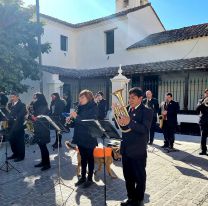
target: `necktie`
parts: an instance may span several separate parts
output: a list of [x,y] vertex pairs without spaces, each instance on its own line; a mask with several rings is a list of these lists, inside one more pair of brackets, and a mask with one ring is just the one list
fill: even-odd
[[132,107],[131,110],[131,112],[134,112],[135,108],[136,107]]

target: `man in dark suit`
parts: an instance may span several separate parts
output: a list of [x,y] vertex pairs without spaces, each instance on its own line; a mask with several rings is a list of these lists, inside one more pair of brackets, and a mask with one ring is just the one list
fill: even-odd
[[104,98],[104,96],[103,92],[99,91],[97,94],[98,103],[97,101],[98,107],[98,119],[100,120],[104,120],[107,114],[107,102]]
[[122,156],[123,170],[124,177],[126,182],[126,186],[128,199],[126,202],[121,203],[121,206],[138,206],[143,205],[144,196],[146,185],[146,166],[147,150],[146,152],[148,137],[149,139],[149,130],[151,126],[153,115],[152,110],[144,106],[142,102],[143,93],[140,88],[134,87],[129,92],[129,107],[127,107],[128,112],[130,117],[122,116],[118,117],[118,122],[122,129],[126,129],[131,130],[126,133],[122,132],[121,152]]
[[161,105],[159,113],[160,114],[163,116],[163,124],[162,128],[164,136],[164,146],[163,144],[162,148],[168,148],[173,149],[174,145],[176,128],[177,128],[177,115],[180,109],[179,104],[179,103],[173,100],[173,98],[172,93],[167,93],[165,97],[165,101],[161,103]]
[[208,155],[207,152],[207,148],[206,144],[208,135],[208,106],[205,102],[208,98],[208,89],[205,89],[204,96],[204,98],[200,100],[199,101],[199,102],[196,109],[197,113],[201,114],[200,115],[200,119],[199,123],[201,132],[201,149],[202,151],[198,154],[201,155]]
[[149,140],[149,144],[152,145],[154,140],[154,135],[156,128],[157,117],[159,109],[159,104],[157,99],[152,97],[154,96],[153,95],[151,91],[149,90],[147,91],[146,92],[146,97],[147,98],[143,99],[143,104],[147,106],[149,108],[153,110],[153,117],[152,124],[150,129]]
[[24,129],[24,124],[26,112],[26,108],[25,104],[23,104],[19,98],[19,95],[16,93],[12,93],[10,97],[11,102],[9,106],[10,113],[8,114],[9,132],[9,139],[11,147],[12,152],[13,152],[12,156],[8,157],[8,159],[14,159],[15,162],[18,162],[24,160],[25,154]]

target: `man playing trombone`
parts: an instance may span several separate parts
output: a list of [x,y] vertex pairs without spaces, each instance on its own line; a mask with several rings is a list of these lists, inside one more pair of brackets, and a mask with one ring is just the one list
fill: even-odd
[[[117,124],[119,124],[122,131],[122,136],[121,149],[123,168],[123,172],[126,183],[126,185],[128,200],[122,203],[121,202],[121,206],[139,206],[143,205],[144,196],[146,185],[146,166],[147,150],[146,152],[148,137],[149,139],[149,129],[150,129],[153,116],[152,110],[148,108],[142,103],[143,93],[140,88],[134,87],[129,92],[129,105],[126,109],[127,109],[127,113],[122,111],[118,115],[119,106],[113,105],[113,108]],[[119,108],[122,110],[123,107]]]
[[208,135],[208,88],[206,88],[204,93],[204,97],[201,101],[200,99],[199,102],[197,106],[197,113],[200,113],[200,119],[199,123],[201,132],[201,149],[202,151],[198,154],[201,155],[208,155],[207,152],[207,148],[206,143]]

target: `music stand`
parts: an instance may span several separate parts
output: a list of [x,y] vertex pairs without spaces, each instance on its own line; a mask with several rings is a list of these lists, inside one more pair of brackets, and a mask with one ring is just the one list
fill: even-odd
[[88,126],[90,133],[94,138],[100,138],[102,139],[104,150],[103,148],[104,164],[104,206],[107,206],[107,202],[106,201],[107,197],[106,178],[106,165],[105,158],[106,160],[105,149],[105,139],[109,139],[112,137],[116,138],[115,137],[120,138],[119,134],[117,132],[114,127],[113,127],[109,121],[105,120],[100,121],[93,119],[90,119],[86,120],[82,120],[83,123],[88,124],[87,126]]
[[[73,191],[69,194],[69,198],[70,197],[74,190],[72,187],[66,185],[63,181],[61,177],[61,168],[60,151],[60,138],[59,138],[61,133],[63,132],[60,128],[49,116],[44,115],[40,115],[36,117],[39,118],[44,118],[54,127],[58,134],[58,177],[56,181],[52,187],[46,191],[41,193],[41,195],[43,195],[48,192],[54,188],[59,185],[61,194],[62,194],[61,187],[61,185],[66,187],[72,190]],[[65,204],[64,202],[63,205]]]
[[[21,173],[18,169],[13,166],[8,160],[8,141],[6,131],[7,133],[7,129],[4,130],[5,134],[5,159],[4,163],[0,166],[0,170],[3,171],[7,172],[7,174],[10,170],[14,169],[19,173]],[[0,113],[7,122],[8,120],[8,119],[4,112],[0,109]]]

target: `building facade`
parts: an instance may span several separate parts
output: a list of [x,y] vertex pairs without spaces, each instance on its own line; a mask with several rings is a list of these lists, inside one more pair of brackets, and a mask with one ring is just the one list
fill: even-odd
[[[86,88],[90,89],[94,92],[101,90],[105,93],[107,99],[111,105],[111,84],[110,79],[117,74],[118,68],[121,63],[124,75],[131,79],[128,87],[137,86],[152,90],[156,98],[162,101],[166,92],[172,92],[175,100],[180,102],[181,113],[193,114],[198,100],[203,95],[203,91],[208,85],[208,24],[195,25],[179,29],[170,30],[166,30],[150,3],[146,0],[115,0],[116,6],[116,13],[109,16],[78,24],[73,24],[42,14],[41,18],[45,25],[42,41],[51,43],[51,53],[43,55],[44,87],[44,92],[49,99],[51,91],[57,91],[63,93],[69,93],[72,99],[72,102],[76,102],[79,91]],[[31,95],[36,88],[37,86],[31,88],[29,92]],[[25,101],[28,102],[30,95],[24,95]]]

